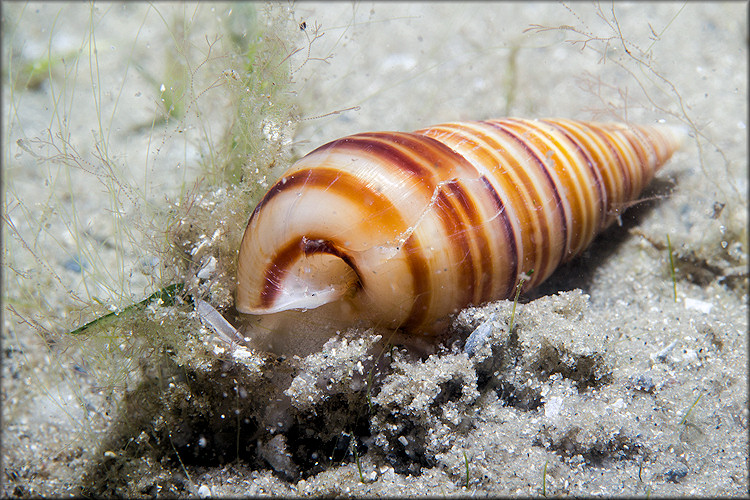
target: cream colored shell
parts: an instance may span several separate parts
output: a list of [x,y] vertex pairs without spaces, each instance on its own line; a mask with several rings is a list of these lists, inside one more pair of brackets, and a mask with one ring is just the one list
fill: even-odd
[[672,127],[580,122],[560,119],[530,120],[510,119],[447,123],[410,133],[382,132],[357,134],[323,145],[296,162],[267,193],[251,215],[239,251],[236,310],[250,314],[266,314],[292,309],[312,309],[331,302],[347,302],[343,313],[387,327],[430,334],[449,315],[469,305],[511,297],[522,273],[534,270],[524,288],[534,287],[550,276],[557,266],[581,253],[628,203],[637,198],[657,170],[680,145],[681,135]]

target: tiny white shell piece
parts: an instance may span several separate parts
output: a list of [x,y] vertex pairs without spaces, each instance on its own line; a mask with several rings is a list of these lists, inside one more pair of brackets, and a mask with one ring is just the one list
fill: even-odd
[[688,298],[684,300],[685,307],[688,309],[694,309],[699,311],[705,314],[709,314],[713,306],[712,303],[696,299]]
[[195,298],[196,310],[202,320],[206,322],[217,334],[221,339],[228,343],[242,343],[244,339],[234,327],[212,306],[208,303],[200,299]]
[[216,269],[217,260],[214,256],[210,256],[208,260],[199,271],[196,276],[200,279],[209,279],[214,273]]
[[478,326],[470,335],[467,339],[464,347],[464,351],[469,357],[473,356],[475,352],[481,345],[485,343],[492,332],[492,324],[496,317],[493,316]]

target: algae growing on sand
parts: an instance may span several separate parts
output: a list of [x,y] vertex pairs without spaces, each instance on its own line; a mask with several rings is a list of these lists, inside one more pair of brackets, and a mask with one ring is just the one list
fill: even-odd
[[[10,496],[96,494],[196,496],[365,494],[370,495],[742,495],[747,493],[747,276],[746,5],[742,4],[513,4],[315,4],[279,5],[3,4],[4,158],[3,493]],[[661,119],[688,127],[692,137],[657,177],[652,189],[586,252],[516,304],[507,300],[464,311],[454,319],[451,335],[433,354],[419,356],[399,344],[385,349],[383,331],[348,331],[330,339],[317,351],[294,358],[229,347],[202,325],[188,299],[172,292],[141,302],[176,281],[223,313],[232,304],[237,245],[253,204],[291,160],[334,138],[369,130],[413,130],[432,123],[508,115],[650,122]],[[112,311],[119,313],[95,326],[84,342],[64,334]],[[476,331],[483,336],[468,356],[464,351],[465,339]]]

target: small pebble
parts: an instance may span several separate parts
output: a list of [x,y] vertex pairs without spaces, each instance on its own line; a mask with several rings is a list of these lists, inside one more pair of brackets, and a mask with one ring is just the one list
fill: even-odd
[[83,269],[88,267],[83,260],[76,256],[72,258],[67,260],[63,265],[67,270],[77,273],[81,273]]
[[495,317],[492,317],[481,324],[470,334],[466,341],[464,348],[464,352],[470,357],[472,357],[478,348],[485,343],[492,332],[492,323]]
[[655,390],[655,385],[652,379],[649,375],[639,375],[632,378],[631,381],[634,389],[644,392],[651,393]]
[[676,482],[685,477],[688,473],[688,468],[683,464],[677,464],[668,469],[663,473],[664,477],[667,481]]

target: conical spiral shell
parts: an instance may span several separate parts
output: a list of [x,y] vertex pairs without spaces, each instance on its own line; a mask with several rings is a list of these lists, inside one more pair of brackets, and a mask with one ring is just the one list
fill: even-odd
[[643,126],[583,122],[560,119],[529,120],[509,119],[447,123],[409,133],[380,132],[351,135],[321,146],[296,162],[260,201],[249,220],[239,251],[237,310],[244,313],[267,314],[285,310],[313,308],[334,301],[349,303],[348,314],[388,327],[430,333],[439,320],[469,305],[511,297],[522,274],[534,270],[524,287],[528,289],[541,283],[562,263],[580,254],[627,203],[637,198],[659,168],[679,146],[682,135],[669,126]]

